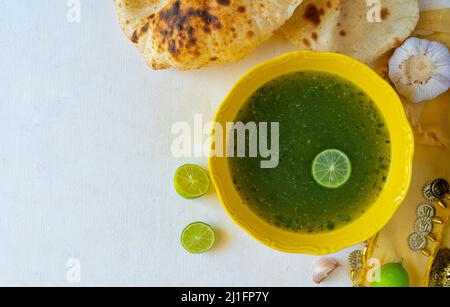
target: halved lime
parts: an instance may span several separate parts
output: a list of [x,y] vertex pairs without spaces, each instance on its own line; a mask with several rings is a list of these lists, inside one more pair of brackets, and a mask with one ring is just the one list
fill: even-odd
[[347,155],[343,152],[339,150],[335,149],[329,149],[324,151],[317,155],[313,162],[312,167],[312,175],[315,181],[320,185],[326,188],[332,189],[336,189],[344,185],[348,181],[351,176],[352,167],[351,162]]
[[214,231],[211,226],[202,222],[196,222],[187,226],[183,231],[181,237],[181,243],[185,250],[193,254],[199,254],[204,253],[211,249],[214,244],[215,240],[215,235]]
[[198,198],[204,195],[209,191],[210,185],[210,181],[208,173],[204,169],[199,166],[195,165],[188,164],[182,166],[177,170],[175,174],[174,183],[175,189],[180,196],[187,199],[193,199]]

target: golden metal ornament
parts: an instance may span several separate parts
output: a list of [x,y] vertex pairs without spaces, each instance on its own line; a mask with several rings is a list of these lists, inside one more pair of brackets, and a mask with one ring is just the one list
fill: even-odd
[[433,222],[431,218],[427,217],[419,217],[414,224],[414,230],[415,232],[423,234],[424,236],[432,232],[433,228]]
[[358,280],[358,274],[357,270],[353,269],[354,270],[351,270],[350,274],[350,278],[352,282],[352,286],[354,287],[358,287],[359,286],[358,282],[357,278]]
[[435,241],[436,243],[436,239],[434,235],[430,233],[431,234],[429,234],[425,237],[430,241],[434,243]]
[[356,250],[351,253],[348,257],[348,262],[351,269],[350,274],[350,278],[352,282],[352,286],[355,287],[359,287],[363,286],[359,284],[359,282],[358,278],[363,268],[366,264],[366,261],[368,253],[368,244],[366,243],[362,250]]
[[429,287],[450,287],[450,249],[442,249],[438,251],[438,252],[433,263],[429,277]]
[[444,179],[440,178],[441,179],[437,179],[432,182],[431,183],[431,187],[430,187],[432,195],[439,199],[445,198],[450,192],[450,185],[448,181]]
[[363,261],[362,252],[361,250],[355,250],[349,255],[348,260],[350,267],[358,272],[362,269],[363,265]]
[[416,210],[416,213],[417,217],[422,217],[424,216],[429,217],[431,218],[435,216],[435,213],[436,211],[433,205],[427,202],[419,205]]
[[429,250],[425,249],[424,249],[420,251],[422,252],[421,253],[426,257],[430,257],[431,256],[431,252]]
[[425,249],[427,245],[427,241],[425,237],[422,233],[414,232],[408,238],[408,244],[409,248],[413,251],[419,251]]
[[443,220],[437,217],[434,217],[431,219],[433,223],[438,224],[442,224],[444,223]]
[[422,194],[426,200],[427,199],[430,202],[434,203],[435,201],[441,208],[446,209],[447,207],[447,206],[441,199],[437,198],[435,194],[433,193],[432,186],[433,182],[428,182],[426,183],[425,183],[422,189]]
[[441,200],[438,200],[437,203],[441,208],[446,209],[447,209],[447,205]]
[[431,190],[431,183],[430,181],[425,183],[422,189],[422,194],[424,198],[432,202],[436,199],[435,198]]

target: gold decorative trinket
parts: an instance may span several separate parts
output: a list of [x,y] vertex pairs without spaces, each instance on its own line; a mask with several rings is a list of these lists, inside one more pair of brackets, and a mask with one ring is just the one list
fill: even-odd
[[424,198],[430,201],[434,201],[435,199],[435,198],[431,190],[431,183],[430,181],[425,183],[422,189],[422,194]]
[[422,189],[422,194],[427,201],[427,202],[420,204],[416,209],[416,216],[417,218],[413,226],[414,232],[408,237],[407,242],[410,249],[415,252],[421,251],[420,252],[427,257],[431,256],[430,250],[426,249],[428,241],[435,243],[436,239],[432,233],[434,225],[432,224],[442,224],[445,222],[440,218],[435,216],[436,212],[436,209],[432,203],[436,203],[443,208],[447,206],[440,200],[448,195],[450,192],[450,185],[446,179],[437,179],[425,183]]
[[422,233],[414,232],[409,236],[408,241],[409,248],[413,251],[419,251],[425,249],[427,244],[427,241],[425,237]]
[[440,249],[437,254],[434,261],[430,272],[429,279],[429,287],[450,287],[450,249]]
[[351,253],[348,258],[348,262],[351,269],[350,274],[350,278],[352,282],[353,287],[359,287],[361,286],[358,281],[358,276],[363,268],[365,264],[368,251],[368,247],[367,245],[361,250],[356,250]]
[[434,206],[429,203],[423,203],[417,207],[416,212],[417,217],[427,217],[431,218],[435,216],[435,211],[436,213]]
[[425,199],[426,199],[430,202],[435,202],[442,208],[446,209],[447,207],[445,203],[438,198],[436,196],[433,192],[432,187],[432,183],[434,182],[426,182],[422,189],[422,193]]
[[444,223],[443,220],[437,217],[433,217],[432,219],[431,217],[432,222],[436,224],[442,224]]
[[450,192],[450,185],[447,180],[443,179],[439,178],[441,179],[437,179],[432,182],[431,183],[431,192],[436,198],[441,199],[445,198]]
[[425,249],[424,249],[420,251],[422,252],[422,254],[426,257],[430,257],[431,255],[430,251],[429,251]]
[[433,229],[433,222],[431,218],[425,216],[423,217],[419,217],[414,224],[414,231],[423,235],[424,236],[431,233]]
[[435,241],[436,243],[436,239],[433,234],[429,233],[431,234],[429,234],[425,237],[430,241],[434,243]]
[[363,260],[362,251],[360,250],[355,250],[349,255],[348,260],[350,267],[358,272],[362,269],[363,265]]

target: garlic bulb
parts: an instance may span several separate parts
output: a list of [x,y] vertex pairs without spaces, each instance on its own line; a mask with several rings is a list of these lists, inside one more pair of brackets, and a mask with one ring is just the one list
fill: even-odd
[[313,281],[318,284],[319,284],[327,278],[339,265],[339,264],[335,259],[327,258],[323,258],[314,263],[313,268]]
[[413,37],[407,40],[401,47],[397,48],[389,63],[389,75],[391,80],[395,85],[398,92],[407,98],[410,102],[420,102],[433,99],[448,90],[450,86],[450,56],[448,48],[441,43]]

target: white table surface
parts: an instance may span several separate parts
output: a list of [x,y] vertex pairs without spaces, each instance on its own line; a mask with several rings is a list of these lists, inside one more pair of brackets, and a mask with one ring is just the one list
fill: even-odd
[[[194,113],[203,114],[205,121],[212,120],[215,111],[228,90],[249,68],[262,61],[294,49],[280,37],[265,44],[240,63],[188,72],[167,71],[157,72],[149,70],[135,48],[124,38],[118,25],[115,10],[111,0],[81,0],[81,23],[69,23],[66,18],[68,8],[66,0],[0,0],[0,94],[0,285],[125,286],[311,286],[311,265],[318,257],[285,254],[271,250],[255,241],[235,225],[225,213],[214,193],[195,201],[186,201],[177,196],[173,189],[173,174],[177,167],[188,162],[206,165],[207,159],[177,159],[171,156],[170,146],[173,138],[169,130],[176,121],[193,122]],[[189,223],[198,220],[208,222],[218,230],[218,243],[212,252],[198,256],[187,254],[179,244],[180,231]],[[352,248],[334,255],[343,265],[324,286],[350,286],[345,260]],[[81,267],[81,284],[75,284],[67,279],[67,261],[72,258],[79,259]],[[435,5],[449,5],[449,0],[435,1]]]

